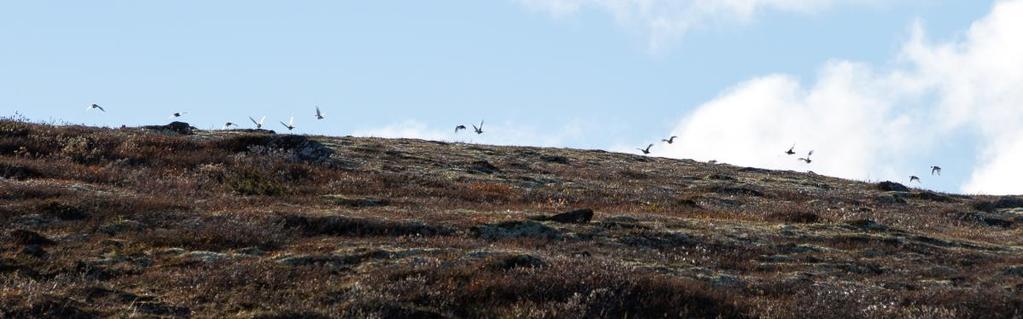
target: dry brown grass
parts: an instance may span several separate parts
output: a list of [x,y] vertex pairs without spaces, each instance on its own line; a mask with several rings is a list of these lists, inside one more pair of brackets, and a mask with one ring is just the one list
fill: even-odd
[[[1016,197],[969,197],[916,190],[906,193],[880,191],[876,185],[821,176],[592,151],[456,144],[399,139],[304,137],[251,132],[202,132],[189,136],[132,128],[119,130],[0,121],[0,318],[189,317],[299,318],[445,318],[512,317],[573,318],[794,318],[817,317],[882,318],[1007,318],[1023,316],[1022,198]],[[597,215],[587,224],[526,221],[532,216],[590,207]]]

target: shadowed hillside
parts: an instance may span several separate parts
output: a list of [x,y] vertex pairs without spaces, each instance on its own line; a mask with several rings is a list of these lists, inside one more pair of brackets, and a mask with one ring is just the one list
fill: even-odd
[[0,318],[187,317],[298,318],[353,317],[412,318],[542,317],[553,318],[794,318],[817,317],[915,318],[987,318],[1023,316],[1023,252],[1020,248],[1023,198],[961,196],[906,188],[894,183],[873,184],[801,173],[776,171],[586,150],[491,146],[398,139],[312,137],[274,134],[268,131],[200,131],[184,126],[113,129],[49,126],[0,120]]

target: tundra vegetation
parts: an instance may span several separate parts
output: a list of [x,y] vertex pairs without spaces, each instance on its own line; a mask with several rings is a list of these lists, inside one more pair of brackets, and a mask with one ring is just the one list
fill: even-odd
[[585,150],[493,146],[400,139],[278,135],[264,130],[200,131],[178,126],[114,129],[40,124],[5,118],[0,129],[0,318],[187,317],[291,318],[495,318],[518,317],[567,318],[987,318],[1023,316],[1023,252],[1020,248],[1023,198],[942,194],[891,183],[869,183],[808,174]]

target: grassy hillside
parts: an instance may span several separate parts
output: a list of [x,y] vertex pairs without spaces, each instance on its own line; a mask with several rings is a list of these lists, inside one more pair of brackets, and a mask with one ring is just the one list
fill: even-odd
[[584,150],[474,145],[400,139],[309,137],[254,131],[191,131],[188,127],[104,129],[85,127],[60,127],[0,120],[0,314],[0,318],[183,317],[303,318],[354,317],[464,318],[485,317],[612,318],[760,318],[851,317],[882,318],[1023,317],[1022,198],[960,196],[807,174]]

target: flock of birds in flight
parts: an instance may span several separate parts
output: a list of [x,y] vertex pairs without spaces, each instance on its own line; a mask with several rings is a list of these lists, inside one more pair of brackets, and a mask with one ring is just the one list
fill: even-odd
[[[814,161],[811,158],[814,153],[814,150],[810,150],[805,157],[798,157],[797,160],[805,163],[806,164],[810,164]],[[650,144],[644,148],[638,148],[636,149],[646,155],[651,154],[651,150],[656,144]],[[931,166],[931,176],[940,176],[942,169],[940,166]],[[792,145],[784,154],[791,156],[796,155],[795,145]],[[669,144],[673,144],[677,136],[672,136],[668,138],[660,140],[664,143]],[[915,182],[922,184],[921,178],[914,175],[910,177],[910,183]],[[716,164],[717,160],[711,160],[709,164]],[[464,126],[461,126],[464,130]]]
[[[262,129],[266,119],[264,115],[258,122],[254,117],[249,116],[250,121],[255,125],[256,129]],[[288,122],[280,121],[281,124],[290,131],[293,131],[296,127],[294,124],[294,117],[292,116]],[[315,107],[315,116],[317,120],[322,120],[326,118],[326,115],[321,111],[319,107]],[[187,112],[175,112],[168,118],[173,119],[177,119],[187,114]],[[97,104],[93,104],[86,110],[98,110],[104,112],[106,112],[104,108]],[[240,127],[237,123],[231,122],[225,122],[224,129],[229,129],[233,127],[237,128]]]
[[[481,122],[478,127],[474,124],[472,124],[475,133],[479,135],[484,133],[483,129],[484,121],[481,121]],[[466,130],[468,128],[464,125],[457,125],[455,128],[455,131],[456,135],[459,131]]]
[[[283,120],[279,123],[290,131],[293,131],[296,127],[294,124],[294,117],[292,116],[286,124]],[[255,125],[256,129],[262,129],[266,118],[264,115],[259,121],[250,116],[249,119]],[[798,157],[797,160],[809,164],[813,162],[811,158],[815,151],[810,150],[805,157]],[[472,124],[473,132],[479,135],[483,134],[484,121],[480,121],[479,126]],[[321,111],[319,107],[315,107],[315,119],[320,120],[326,119],[326,115]],[[655,144],[650,144],[644,148],[636,148],[645,155],[651,154],[651,150]],[[942,168],[938,166],[931,166],[931,176],[940,176]],[[462,131],[468,130],[467,125],[461,124],[456,126],[454,131],[456,134]],[[87,110],[97,110],[106,112],[102,106],[93,103]],[[661,140],[663,143],[670,144],[674,143],[678,136],[673,136]],[[175,112],[169,117],[173,119],[179,118],[188,113],[185,112]],[[796,155],[794,144],[784,154],[791,156]],[[232,127],[239,127],[236,123],[230,122],[226,122],[223,129],[228,129]],[[910,182],[922,183],[920,177],[914,175],[910,177]],[[710,164],[716,164],[716,161],[711,161]]]

